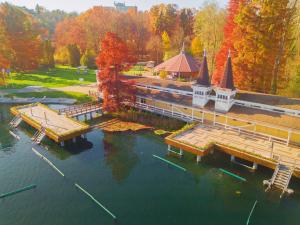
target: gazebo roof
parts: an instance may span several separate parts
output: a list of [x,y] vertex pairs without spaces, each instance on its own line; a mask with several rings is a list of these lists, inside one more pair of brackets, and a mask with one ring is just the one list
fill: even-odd
[[209,74],[207,61],[206,52],[204,51],[203,61],[202,61],[198,77],[197,76],[196,84],[204,86],[209,86],[211,85],[209,79]]
[[158,71],[163,70],[168,72],[172,72],[191,73],[198,72],[199,70],[199,66],[196,60],[190,55],[183,50],[179,54],[160,64],[155,67],[155,71]]
[[234,90],[236,89],[234,85],[233,74],[232,66],[231,57],[230,51],[229,50],[228,59],[226,65],[225,71],[222,79],[219,86],[221,88]]

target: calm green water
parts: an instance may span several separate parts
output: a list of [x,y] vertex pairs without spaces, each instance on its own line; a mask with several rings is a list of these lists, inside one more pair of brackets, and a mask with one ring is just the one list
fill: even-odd
[[[18,132],[22,141],[17,141],[9,135],[7,124],[11,118],[7,106],[0,106],[0,194],[32,184],[37,184],[37,188],[0,200],[0,225],[95,225],[103,224],[142,225],[239,225],[246,224],[247,218],[255,200],[259,202],[252,216],[250,224],[261,225],[300,225],[300,182],[295,178],[290,186],[296,190],[295,194],[280,201],[278,193],[264,193],[262,181],[271,177],[272,171],[260,167],[257,173],[252,173],[240,167],[231,164],[228,156],[218,153],[206,157],[198,166],[192,156],[187,154],[184,159],[166,158],[188,169],[186,173],[154,158],[152,154],[165,157],[167,147],[162,139],[149,132],[134,134],[129,133],[115,134],[104,133],[100,130],[91,132],[87,136],[89,142],[82,142],[76,146],[69,145],[66,149],[62,149],[48,140],[45,144],[47,149],[37,147],[38,151],[55,164],[67,177],[63,178],[46,163],[35,155],[31,150],[32,146],[30,139],[34,131],[23,124]],[[116,222],[105,212],[73,186],[75,181],[87,190],[119,218]],[[218,168],[224,168],[245,177],[248,181],[244,183],[219,172]]]

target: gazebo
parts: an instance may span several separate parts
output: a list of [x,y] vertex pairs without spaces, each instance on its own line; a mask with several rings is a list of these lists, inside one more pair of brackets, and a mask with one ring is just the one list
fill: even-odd
[[172,77],[185,78],[191,78],[196,76],[199,72],[200,67],[197,61],[189,54],[185,52],[184,45],[180,53],[181,54],[179,54],[160,64],[155,67],[154,70],[156,72],[165,71],[172,75]]

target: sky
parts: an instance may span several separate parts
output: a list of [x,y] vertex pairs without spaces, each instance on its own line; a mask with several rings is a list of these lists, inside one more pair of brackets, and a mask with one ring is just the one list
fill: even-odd
[[[47,8],[51,10],[56,9],[60,9],[69,12],[74,11],[78,12],[82,12],[94,6],[98,5],[109,6],[113,6],[114,0],[4,0],[0,0],[0,3],[4,2],[8,2],[20,6],[25,6],[28,8],[35,8],[35,5],[38,4]],[[181,8],[185,7],[192,8],[199,8],[204,2],[208,2],[208,0],[165,0],[161,1],[153,0],[118,0],[121,2],[125,1],[126,5],[133,5],[138,6],[139,10],[148,10],[153,5],[163,3],[173,3],[177,4]],[[216,2],[222,7],[225,7],[228,1],[229,0],[213,0]],[[119,1],[115,0],[117,2]]]

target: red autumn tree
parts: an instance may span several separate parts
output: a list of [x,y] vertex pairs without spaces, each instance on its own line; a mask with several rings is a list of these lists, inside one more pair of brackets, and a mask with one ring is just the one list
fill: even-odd
[[101,49],[96,61],[99,71],[97,75],[98,77],[99,86],[98,87],[99,91],[103,93],[103,107],[104,111],[113,112],[119,111],[124,103],[135,103],[135,90],[132,82],[122,79],[120,75],[121,71],[128,69],[129,65],[133,62],[133,57],[130,56],[129,50],[125,42],[120,39],[115,33],[108,32],[101,43]]
[[216,56],[216,68],[213,75],[212,79],[212,83],[218,85],[223,75],[224,71],[224,67],[227,60],[228,53],[229,49],[231,50],[231,54],[234,58],[234,53],[233,34],[234,29],[236,26],[235,20],[234,20],[239,10],[240,4],[245,0],[230,0],[228,8],[228,14],[225,26],[224,27],[224,40],[220,49]]

